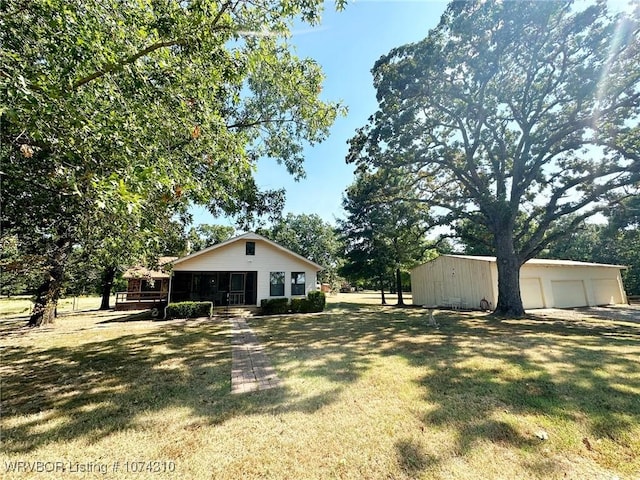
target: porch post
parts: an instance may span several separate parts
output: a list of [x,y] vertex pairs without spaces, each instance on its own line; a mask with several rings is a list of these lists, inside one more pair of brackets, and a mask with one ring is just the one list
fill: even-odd
[[167,301],[167,306],[171,301],[171,294],[172,284],[173,272],[170,273],[169,282],[168,292]]

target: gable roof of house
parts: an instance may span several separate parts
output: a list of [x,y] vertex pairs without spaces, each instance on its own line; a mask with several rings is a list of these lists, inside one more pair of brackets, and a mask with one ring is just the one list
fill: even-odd
[[250,232],[237,236],[199,251],[178,259],[173,262],[173,266],[183,262],[219,249],[227,245],[240,241],[248,241],[252,240],[263,241],[268,244],[295,258],[308,264],[318,271],[324,270],[324,267],[272,241],[265,237],[253,232]]
[[[535,258],[527,261],[524,265],[555,266],[564,266],[587,267],[602,267],[622,269],[626,269],[629,267],[622,265],[606,264],[598,263],[575,261],[570,260],[544,259]],[[450,257],[485,262],[496,263],[496,256],[482,256],[446,254],[439,257]]]

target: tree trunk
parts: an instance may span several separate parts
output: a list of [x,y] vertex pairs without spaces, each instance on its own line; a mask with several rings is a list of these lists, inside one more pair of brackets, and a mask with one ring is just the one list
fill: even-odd
[[36,327],[54,323],[57,312],[57,304],[61,295],[64,278],[64,270],[71,243],[70,239],[62,238],[57,241],[55,245],[53,254],[49,262],[49,267],[44,280],[36,292],[33,309],[27,326]]
[[56,315],[57,303],[60,296],[61,288],[61,282],[51,274],[50,278],[44,282],[37,290],[33,308],[28,325],[32,327],[37,327],[54,323]]
[[496,235],[496,248],[498,279],[498,300],[494,314],[500,316],[519,318],[525,315],[520,290],[520,281],[519,276],[521,264],[513,246],[512,230],[510,230],[502,235]]
[[115,266],[107,266],[103,272],[102,277],[101,291],[102,295],[100,310],[110,310],[110,297],[115,277],[116,272],[117,270]]
[[400,268],[396,268],[396,277],[397,301],[397,305],[400,306],[405,306],[404,299],[403,301],[402,287],[402,283],[401,272]]
[[384,288],[384,276],[381,275],[379,281],[380,279],[380,284],[381,300],[381,304],[383,305],[387,305],[385,297]]

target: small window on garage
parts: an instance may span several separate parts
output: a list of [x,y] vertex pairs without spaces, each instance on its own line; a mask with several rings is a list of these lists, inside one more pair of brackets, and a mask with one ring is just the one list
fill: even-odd
[[246,244],[246,255],[249,255],[254,256],[255,254],[255,242],[251,241],[247,241]]
[[285,272],[270,272],[270,296],[275,297],[280,297],[284,296],[284,290]]
[[292,272],[291,277],[291,295],[305,295],[305,272]]

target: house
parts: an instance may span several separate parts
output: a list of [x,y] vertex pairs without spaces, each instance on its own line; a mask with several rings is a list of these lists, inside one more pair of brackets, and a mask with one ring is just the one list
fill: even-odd
[[117,292],[116,297],[115,310],[122,310],[143,309],[152,308],[159,303],[166,303],[168,297],[170,276],[168,266],[179,257],[160,257],[158,260],[158,270],[152,270],[142,266],[132,267],[124,272],[123,278],[127,280],[127,292]]
[[[628,303],[622,282],[621,271],[625,266],[561,260],[531,259],[522,266],[520,272],[520,286],[524,309],[547,308],[563,308]],[[478,308],[483,299],[484,306],[495,307],[498,295],[498,277],[496,257],[454,255],[443,255],[431,261],[416,267],[411,272],[413,304],[437,306]]]
[[316,288],[317,274],[323,267],[299,255],[256,233],[246,233],[174,261],[169,290],[169,303],[184,301],[212,301],[215,305],[246,306],[252,307],[259,306],[262,299],[303,297]]

